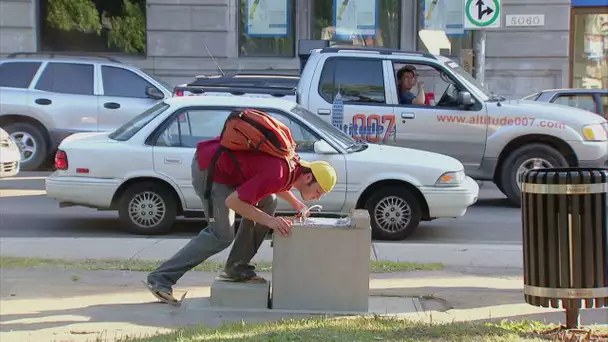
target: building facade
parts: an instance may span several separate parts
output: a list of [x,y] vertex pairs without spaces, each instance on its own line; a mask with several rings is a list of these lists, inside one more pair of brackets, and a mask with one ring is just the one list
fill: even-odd
[[[264,71],[276,73],[298,73],[297,43],[298,39],[318,39],[347,40],[351,43],[381,46],[413,51],[421,50],[435,52],[434,38],[423,40],[421,30],[446,30],[448,54],[472,70],[475,33],[449,23],[460,16],[467,0],[350,0],[359,7],[368,6],[372,25],[351,31],[344,27],[336,27],[337,16],[347,15],[349,0],[143,0],[141,38],[134,34],[129,41],[115,44],[131,50],[127,53],[118,48],[106,49],[112,40],[95,45],[96,40],[111,27],[118,27],[112,19],[111,9],[96,11],[86,4],[101,2],[97,0],[60,0],[54,2],[77,1],[94,17],[99,13],[100,28],[93,24],[87,34],[65,36],[56,28],[49,28],[50,11],[60,11],[57,5],[49,10],[47,0],[0,0],[0,57],[14,52],[59,51],[65,50],[110,53],[127,63],[133,64],[173,84],[189,81],[196,75],[217,73],[211,54],[223,70]],[[501,27],[487,30],[485,82],[490,90],[510,98],[517,98],[542,89],[573,86],[606,87],[608,80],[606,74],[608,11],[604,0],[502,0],[500,10]],[[263,17],[267,25],[262,28],[254,12]],[[92,38],[91,31],[103,32]],[[138,29],[125,30],[130,34]],[[55,38],[48,37],[57,31]]]

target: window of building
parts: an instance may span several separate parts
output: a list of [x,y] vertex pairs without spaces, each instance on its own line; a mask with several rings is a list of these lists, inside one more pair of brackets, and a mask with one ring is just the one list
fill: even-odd
[[96,0],[38,0],[40,36],[40,46],[42,51],[54,51],[65,52],[69,51],[88,52],[105,52],[137,54],[145,53],[146,47],[146,0],[124,0],[120,1]]
[[332,58],[327,60],[324,65],[320,80],[319,89],[320,95],[331,104],[339,93],[344,104],[371,104],[386,103],[385,94],[382,60],[376,59],[363,60],[359,59],[337,58]]
[[295,12],[296,0],[276,0],[272,1],[250,0],[240,0],[239,31],[239,56],[246,57],[295,57]]
[[8,87],[25,89],[28,88],[32,80],[39,68],[41,63],[37,62],[5,62],[0,65],[0,87]]
[[571,87],[576,88],[597,89],[608,88],[608,7],[603,6],[601,7],[573,7],[571,13],[571,37],[570,41]]
[[332,44],[366,46],[374,46],[392,48],[399,48],[400,44],[401,20],[401,0],[369,0],[365,1],[333,0],[313,0],[312,32],[312,39],[332,40]]
[[574,95],[561,95],[554,99],[553,103],[577,108],[593,112],[594,113],[598,113],[598,109],[594,99],[593,95],[589,94],[589,95],[576,94]]
[[141,77],[130,71],[122,68],[106,66],[102,66],[102,78],[104,93],[105,96],[127,97],[136,98],[148,98],[146,92],[146,88],[153,86],[150,83]]
[[51,92],[66,94],[85,95],[93,95],[94,89],[94,68],[92,64],[62,63],[53,63],[48,63],[37,83],[35,89]]
[[[473,45],[473,31],[464,31],[464,13],[457,15],[456,11],[464,9],[463,1],[441,1],[439,2],[431,0],[418,0],[418,14],[417,23],[418,27],[417,42],[417,50],[426,52],[439,53],[436,46],[429,46],[436,43],[440,40],[431,36],[426,42],[421,39],[420,34],[420,30],[439,30],[444,31],[449,42],[447,49],[450,51],[446,55],[458,57],[467,57],[472,53]],[[446,48],[442,44],[440,48]]]

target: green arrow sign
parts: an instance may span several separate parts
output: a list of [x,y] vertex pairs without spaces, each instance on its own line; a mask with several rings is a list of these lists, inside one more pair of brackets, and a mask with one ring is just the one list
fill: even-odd
[[[496,26],[495,24],[500,17],[501,13],[499,0],[467,0],[465,6],[465,12],[467,20],[470,24],[467,28],[483,27]],[[492,1],[493,7],[488,6],[484,3]]]

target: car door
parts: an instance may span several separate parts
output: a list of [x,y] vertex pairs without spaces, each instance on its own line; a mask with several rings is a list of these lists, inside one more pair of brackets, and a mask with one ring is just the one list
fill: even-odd
[[553,103],[586,110],[594,113],[599,114],[599,104],[597,103],[593,93],[558,93],[552,98],[550,102]]
[[[305,202],[309,207],[316,204],[322,205],[324,212],[330,212],[339,213],[344,205],[346,197],[347,185],[346,160],[344,154],[318,154],[314,152],[314,143],[322,139],[317,134],[292,115],[283,112],[275,111],[267,111],[267,113],[284,123],[291,130],[292,136],[297,145],[296,152],[300,155],[301,159],[308,161],[316,161],[321,160],[326,161],[332,165],[335,169],[337,174],[337,183],[333,190],[317,201]],[[283,212],[293,212],[293,209],[286,201],[280,200],[276,211]],[[299,192],[295,188],[291,190],[297,198],[303,201]]]
[[130,70],[118,66],[100,65],[99,76],[102,91],[98,99],[99,113],[98,125],[97,129],[100,131],[112,131],[159,101],[159,99],[150,98],[146,93],[147,87],[154,87],[151,83]]
[[98,114],[97,99],[94,78],[94,65],[90,63],[69,62],[48,62],[44,68],[33,89],[28,95],[28,101],[36,117],[43,117],[52,122],[51,133],[60,135],[82,131],[96,131]]
[[[418,82],[423,82],[422,88],[425,92],[425,104],[420,105],[399,103],[397,94],[399,85],[395,75],[391,80],[390,88],[394,95],[390,97],[395,101],[393,110],[397,118],[396,140],[398,146],[406,147],[439,153],[456,158],[464,165],[467,170],[479,169],[485,151],[486,141],[486,126],[483,119],[487,114],[482,101],[478,101],[472,106],[466,108],[458,104],[458,92],[468,90],[440,66],[424,64],[419,62],[399,61],[386,61],[388,68],[396,73],[400,69],[406,67],[408,71],[413,69],[413,80],[408,81],[407,77],[412,75],[412,71],[403,73],[403,91],[411,91],[415,96],[419,93]],[[482,124],[469,124],[477,118],[481,119]],[[410,85],[412,89],[407,90]]]
[[387,101],[388,96],[386,82],[387,76],[394,77],[393,75],[385,75],[382,58],[352,58],[339,56],[327,58],[320,73],[316,73],[312,80],[313,84],[319,87],[311,86],[311,89],[317,88],[318,92],[310,92],[308,109],[342,131],[350,135],[356,140],[374,143],[394,144],[396,123],[393,108]]
[[162,131],[154,143],[153,154],[155,172],[163,175],[173,180],[179,188],[184,198],[187,210],[202,210],[202,204],[200,199],[196,194],[192,186],[191,169],[191,164],[198,142],[210,139],[219,135],[226,119],[230,113],[230,109],[213,109],[187,108],[175,114],[164,124]]

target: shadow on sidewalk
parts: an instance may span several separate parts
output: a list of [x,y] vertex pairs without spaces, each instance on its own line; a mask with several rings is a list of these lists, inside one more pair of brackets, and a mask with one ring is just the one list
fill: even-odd
[[197,325],[203,323],[209,327],[217,327],[227,322],[234,323],[242,321],[258,323],[279,320],[283,318],[304,318],[304,315],[289,315],[282,313],[267,313],[243,312],[235,313],[216,311],[195,311],[178,308],[157,302],[149,302],[147,303],[106,304],[59,310],[38,311],[30,313],[2,315],[0,319],[0,332],[32,331],[55,328],[69,328],[70,332],[81,334],[97,334],[105,330],[116,330],[112,327],[108,329],[98,325],[78,327],[79,324],[116,324],[155,328],[176,328]]
[[466,309],[490,307],[511,304],[519,304],[524,303],[523,291],[518,289],[502,289],[485,287],[465,286],[441,287],[425,286],[421,287],[408,287],[377,289],[370,289],[370,296],[419,297],[424,304],[430,306],[424,309],[438,311],[445,311],[453,309]]

